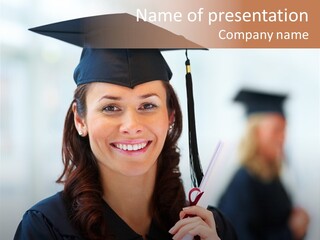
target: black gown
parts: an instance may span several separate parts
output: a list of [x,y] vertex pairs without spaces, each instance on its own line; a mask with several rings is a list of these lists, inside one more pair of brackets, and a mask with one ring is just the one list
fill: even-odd
[[287,223],[292,209],[292,203],[279,178],[267,183],[260,180],[252,175],[242,166],[236,173],[221,198],[218,204],[218,207],[231,222],[235,229],[240,240],[292,240],[293,237]]
[[[24,214],[23,218],[18,227],[13,240],[82,240],[84,239],[72,225],[69,220],[65,203],[62,197],[62,191],[42,201],[31,208]],[[109,229],[112,231],[107,239],[126,240],[141,240],[144,238],[134,231],[116,214],[108,204],[105,204],[105,213]],[[230,240],[236,239],[235,231],[228,221],[224,217],[216,208],[210,207],[210,209],[213,213],[215,218],[218,234],[221,239]],[[172,235],[167,232],[160,229],[153,220],[146,238],[152,240],[161,240],[172,239]]]

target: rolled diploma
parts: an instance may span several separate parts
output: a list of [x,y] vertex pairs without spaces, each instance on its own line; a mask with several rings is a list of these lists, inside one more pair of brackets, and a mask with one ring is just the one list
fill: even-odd
[[[222,150],[223,144],[220,140],[218,143],[214,153],[212,157],[206,172],[203,178],[199,187],[202,193],[203,192],[204,192],[202,196],[196,205],[205,208],[207,208],[210,202],[210,195],[211,197],[214,191],[214,188],[210,187],[209,184],[211,182],[210,179],[213,179],[214,173],[213,168],[215,164],[218,160],[221,152]],[[189,234],[185,236],[184,235],[183,240],[193,240],[194,237]]]

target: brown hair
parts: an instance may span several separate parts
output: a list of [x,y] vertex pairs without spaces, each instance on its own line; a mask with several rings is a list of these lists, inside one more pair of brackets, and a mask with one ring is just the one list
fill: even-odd
[[[85,105],[86,94],[89,84],[79,86],[75,91],[74,97],[66,116],[63,135],[62,156],[64,167],[63,172],[56,182],[65,184],[63,194],[70,210],[69,214],[72,222],[85,238],[92,239],[106,239],[108,232],[108,227],[104,217],[103,208],[104,202],[102,198],[103,192],[97,162],[91,150],[88,137],[83,137],[79,136],[74,123],[74,115],[72,109],[73,104],[76,103],[78,114],[83,118],[86,114],[86,103]],[[179,103],[176,95],[172,87],[169,83],[163,82],[167,96],[167,106],[169,116],[173,111],[175,117],[173,129],[168,132],[164,145],[157,162],[157,176],[152,200],[153,218],[159,226],[168,231],[179,218],[179,213],[185,204],[185,194],[181,179],[181,174],[179,168],[180,155],[177,143],[182,131],[182,115]]]

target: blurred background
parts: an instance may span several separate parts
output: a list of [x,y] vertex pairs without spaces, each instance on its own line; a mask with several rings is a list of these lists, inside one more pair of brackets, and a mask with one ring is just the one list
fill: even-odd
[[[79,60],[81,49],[52,39],[31,33],[28,28],[53,22],[92,15],[121,12],[135,13],[133,2],[126,1],[72,0],[63,1],[33,0],[11,0],[6,2],[1,1],[1,19],[0,23],[1,37],[1,94],[0,99],[1,109],[0,202],[0,238],[4,240],[12,239],[17,226],[24,212],[36,202],[62,189],[55,181],[62,170],[61,153],[62,130],[65,115],[71,101],[75,85],[73,81],[73,70]],[[295,203],[306,208],[311,218],[310,230],[307,236],[309,240],[320,239],[320,189],[318,185],[320,178],[320,49],[211,49],[207,51],[190,51],[189,56],[192,65],[199,151],[204,171],[208,165],[218,141],[222,140],[224,144],[222,163],[212,185],[213,191],[211,203],[215,204],[237,165],[236,155],[238,142],[243,131],[245,116],[243,107],[233,103],[232,99],[239,89],[244,86],[262,90],[288,94],[289,97],[285,104],[288,121],[286,147],[287,184]],[[184,80],[185,68],[184,64],[185,58],[184,51],[163,53],[174,73],[172,81],[180,99],[184,115],[186,116],[186,98]],[[189,176],[187,135],[185,128],[179,144],[182,154],[181,169],[186,190],[192,188]],[[183,125],[187,126],[186,117]]]

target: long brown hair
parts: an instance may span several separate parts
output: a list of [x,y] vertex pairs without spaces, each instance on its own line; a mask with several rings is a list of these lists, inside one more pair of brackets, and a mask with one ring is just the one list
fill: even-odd
[[[102,198],[103,193],[97,161],[91,150],[88,137],[83,137],[79,136],[74,123],[74,115],[72,109],[73,104],[76,103],[77,111],[82,118],[86,115],[86,94],[89,84],[78,86],[75,91],[73,100],[68,110],[65,121],[63,136],[62,155],[64,170],[56,182],[65,184],[63,194],[70,210],[69,214],[71,221],[84,237],[88,239],[106,239],[108,232],[108,228],[103,211],[104,202]],[[161,227],[167,232],[179,218],[179,213],[185,204],[185,196],[179,168],[180,155],[177,143],[182,131],[182,115],[179,103],[176,95],[172,87],[169,83],[163,82],[164,86],[166,90],[168,114],[174,113],[174,126],[168,133],[164,145],[157,162],[157,175],[154,192],[152,198],[153,218],[157,223]]]

